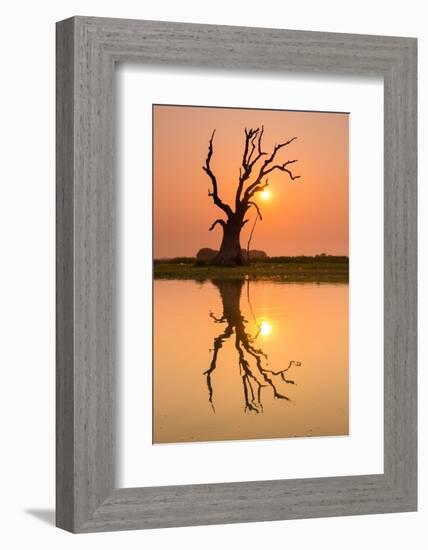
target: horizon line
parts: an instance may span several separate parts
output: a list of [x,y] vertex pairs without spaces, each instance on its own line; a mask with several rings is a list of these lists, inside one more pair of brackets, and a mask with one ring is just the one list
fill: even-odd
[[[349,258],[349,254],[340,254],[320,253],[315,254],[287,254],[267,255],[267,258],[290,257],[344,257]],[[153,260],[168,260],[180,258],[196,258],[197,255],[177,255],[175,256],[164,256],[154,257],[153,255]]]

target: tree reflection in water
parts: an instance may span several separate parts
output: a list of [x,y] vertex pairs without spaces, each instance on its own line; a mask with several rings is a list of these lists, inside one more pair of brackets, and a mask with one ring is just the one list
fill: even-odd
[[[245,411],[258,413],[263,412],[263,406],[261,400],[261,389],[267,387],[271,389],[275,398],[290,401],[284,390],[286,384],[295,384],[295,382],[285,376],[292,366],[301,366],[300,362],[290,361],[284,369],[277,371],[269,370],[267,362],[268,357],[255,343],[259,335],[267,334],[270,330],[270,325],[265,321],[259,324],[257,332],[254,337],[246,331],[247,321],[242,314],[240,308],[240,302],[244,280],[237,280],[212,280],[213,285],[218,288],[222,302],[223,312],[221,317],[216,317],[212,312],[210,315],[214,322],[227,325],[225,330],[214,339],[210,367],[205,373],[209,401],[214,411],[214,393],[212,381],[212,377],[217,365],[219,353],[224,343],[234,335],[234,345],[237,356],[237,362],[242,380]],[[250,281],[247,281],[248,298]],[[252,312],[251,303],[248,303]]]

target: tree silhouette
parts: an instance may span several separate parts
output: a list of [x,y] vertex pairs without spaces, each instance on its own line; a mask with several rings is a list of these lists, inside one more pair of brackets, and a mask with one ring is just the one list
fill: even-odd
[[245,218],[248,211],[252,206],[256,211],[256,215],[262,220],[261,212],[256,201],[256,195],[268,186],[267,176],[275,170],[283,171],[292,181],[301,177],[293,175],[289,167],[298,159],[277,163],[277,154],[284,148],[298,138],[296,136],[282,143],[276,144],[270,154],[262,150],[262,141],[264,130],[263,125],[261,128],[245,129],[245,139],[243,155],[236,188],[235,203],[232,207],[220,198],[217,179],[211,167],[213,152],[214,130],[209,141],[207,157],[203,169],[211,181],[211,188],[207,191],[214,203],[225,215],[226,219],[220,218],[215,220],[209,229],[211,232],[217,224],[222,227],[223,233],[220,249],[212,263],[218,266],[231,266],[244,265],[248,260],[241,251],[240,236],[242,228],[249,220]]
[[246,321],[240,310],[240,299],[244,281],[240,280],[213,280],[212,282],[219,290],[222,302],[223,312],[221,317],[216,317],[213,313],[209,314],[216,323],[226,324],[226,329],[215,338],[212,350],[212,356],[209,368],[205,373],[209,401],[214,410],[212,377],[217,365],[218,355],[225,342],[234,335],[234,344],[237,354],[237,362],[242,380],[245,411],[259,413],[263,411],[261,396],[261,388],[270,388],[275,398],[290,401],[284,390],[286,384],[295,384],[295,382],[284,375],[293,366],[300,366],[301,362],[289,361],[288,365],[278,371],[273,371],[267,368],[267,355],[255,345],[258,333],[253,337],[246,330]]

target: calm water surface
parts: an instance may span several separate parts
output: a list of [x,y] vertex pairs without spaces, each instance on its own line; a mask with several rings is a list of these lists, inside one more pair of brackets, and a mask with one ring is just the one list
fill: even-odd
[[341,435],[348,434],[348,285],[298,284],[236,280],[203,282],[176,280],[156,280],[154,284],[154,308],[153,443],[161,443]]

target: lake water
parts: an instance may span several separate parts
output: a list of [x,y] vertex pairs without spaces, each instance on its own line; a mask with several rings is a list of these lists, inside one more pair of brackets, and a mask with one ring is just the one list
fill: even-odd
[[233,280],[199,282],[188,280],[155,280],[154,285],[153,439],[153,443],[162,443],[343,435],[348,434],[348,284],[298,284],[263,281]]

